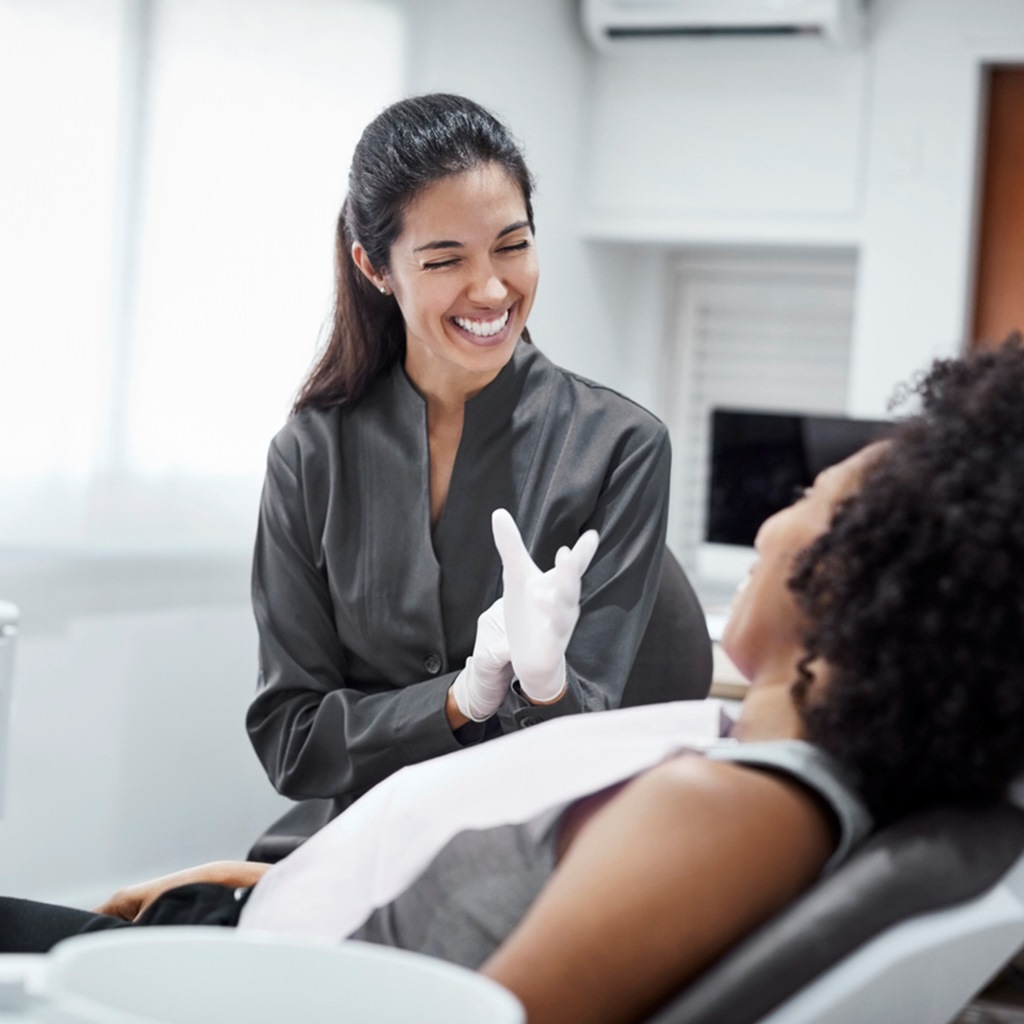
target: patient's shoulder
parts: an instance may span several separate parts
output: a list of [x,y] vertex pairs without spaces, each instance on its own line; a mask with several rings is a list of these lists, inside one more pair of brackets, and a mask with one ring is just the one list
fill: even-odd
[[768,771],[740,762],[713,759],[694,752],[685,752],[668,759],[646,772],[624,793],[622,797],[646,803],[668,820],[707,823],[715,833],[726,832],[735,840],[747,835],[753,840],[766,830],[775,830],[785,823],[796,830],[793,839],[805,837],[811,847],[819,847],[820,841],[833,844],[831,815],[818,798],[794,777],[783,773]]
[[648,1009],[690,979],[810,884],[828,858],[831,840],[825,818],[807,792],[783,778],[742,765],[709,760],[693,752],[673,757],[642,773],[612,797],[583,825],[549,882],[514,933],[485,965],[483,971],[520,995],[533,1021],[646,1019]]
[[686,750],[667,758],[643,774],[649,785],[659,787],[666,799],[691,798],[735,799],[740,798],[752,790],[760,790],[765,774],[750,769],[746,764],[712,758],[699,751]]

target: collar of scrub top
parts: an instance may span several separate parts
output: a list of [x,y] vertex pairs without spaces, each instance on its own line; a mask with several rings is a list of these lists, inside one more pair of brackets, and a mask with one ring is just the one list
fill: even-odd
[[[497,422],[502,422],[510,418],[518,403],[530,366],[540,354],[532,344],[519,339],[512,356],[492,382],[465,403],[466,426],[471,426],[478,417],[482,420]],[[411,403],[417,408],[421,408],[426,401],[409,378],[405,370],[403,361],[399,360],[392,371],[396,391],[404,401]]]

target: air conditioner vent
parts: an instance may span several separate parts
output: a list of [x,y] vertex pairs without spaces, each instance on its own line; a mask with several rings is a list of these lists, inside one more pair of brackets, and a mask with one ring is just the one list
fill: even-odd
[[864,32],[864,0],[582,0],[580,9],[584,32],[596,49],[608,51],[646,40],[697,39],[717,38],[816,37],[838,46],[851,46],[861,42]]
[[773,36],[822,35],[821,28],[814,26],[779,25],[775,26],[755,25],[736,25],[734,26],[665,26],[643,27],[613,27],[608,29],[606,33],[608,39],[667,38],[679,37],[683,38]]

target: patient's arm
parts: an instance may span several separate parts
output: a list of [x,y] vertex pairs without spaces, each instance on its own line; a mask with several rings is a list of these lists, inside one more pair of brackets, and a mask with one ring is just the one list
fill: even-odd
[[158,897],[169,890],[187,884],[199,882],[215,883],[233,887],[247,887],[255,884],[271,865],[251,862],[217,861],[187,869],[121,889],[96,909],[97,913],[112,915],[130,921],[134,920]]
[[790,901],[816,877],[834,847],[831,826],[816,801],[794,783],[735,765],[685,755],[663,764],[625,787],[579,830],[552,877],[518,927],[483,966],[482,971],[517,994],[526,1007],[530,1024],[585,1022],[589,1024],[636,1020],[717,958],[737,940]]

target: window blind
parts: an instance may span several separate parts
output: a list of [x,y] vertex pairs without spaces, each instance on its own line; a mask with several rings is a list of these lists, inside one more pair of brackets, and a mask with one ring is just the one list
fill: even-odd
[[690,573],[696,572],[696,552],[704,534],[711,410],[716,407],[837,414],[845,412],[856,272],[853,253],[766,253],[678,257],[671,267],[673,306],[665,356],[666,371],[663,403],[673,441],[673,482],[668,543]]

